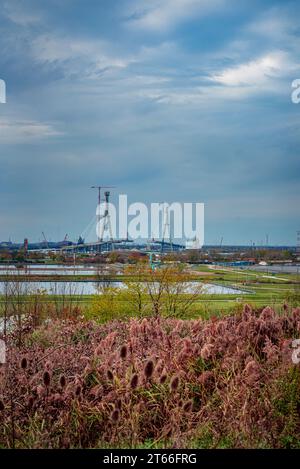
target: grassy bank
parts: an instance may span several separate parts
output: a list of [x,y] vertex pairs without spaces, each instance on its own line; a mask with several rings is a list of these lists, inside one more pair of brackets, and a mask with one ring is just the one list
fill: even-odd
[[[281,274],[270,275],[260,272],[255,272],[248,270],[244,270],[217,268],[212,269],[206,266],[200,266],[189,270],[184,280],[197,281],[204,283],[210,283],[222,286],[242,290],[242,294],[213,294],[208,295],[201,291],[194,300],[188,311],[180,311],[180,318],[187,318],[208,317],[215,315],[229,314],[233,311],[240,311],[243,303],[248,303],[255,307],[270,305],[278,311],[285,301],[294,306],[300,303],[300,287],[299,278],[292,274],[285,274],[283,278]],[[29,279],[33,281],[50,281],[54,286],[56,282],[64,282],[60,285],[65,285],[63,294],[50,295],[44,294],[36,295],[18,294],[18,303],[28,303],[37,302],[44,305],[44,311],[48,304],[50,309],[54,306],[58,309],[66,308],[69,302],[72,308],[76,303],[84,316],[102,321],[136,315],[138,313],[134,307],[132,295],[128,295],[122,291],[112,293],[106,289],[106,297],[101,299],[94,295],[79,294],[74,290],[72,295],[67,295],[68,283],[76,286],[76,282],[82,281],[91,282],[103,280],[107,286],[114,281],[122,281],[130,285],[140,282],[147,283],[150,277],[143,272],[135,273],[133,268],[130,273],[123,275],[88,276],[78,275],[56,276],[58,275],[18,276],[14,279],[10,276],[6,276],[5,280],[12,282],[17,281],[21,283]],[[145,305],[145,313],[150,309],[146,306],[149,301],[146,294],[141,292],[142,300]],[[2,294],[0,298],[0,315],[7,300]]]

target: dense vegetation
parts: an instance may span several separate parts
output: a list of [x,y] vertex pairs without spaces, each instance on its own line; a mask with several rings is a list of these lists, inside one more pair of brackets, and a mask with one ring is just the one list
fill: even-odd
[[265,447],[280,448],[299,447],[300,435],[300,368],[292,360],[292,340],[300,335],[300,308],[289,309],[286,305],[280,315],[268,307],[258,311],[245,306],[243,312],[222,318],[187,320],[163,318],[160,314],[138,319],[132,318],[127,321],[110,321],[104,324],[78,318],[54,320],[39,325],[29,317],[22,325],[22,331],[6,333],[7,363],[0,367],[0,446],[21,448],[144,447]]

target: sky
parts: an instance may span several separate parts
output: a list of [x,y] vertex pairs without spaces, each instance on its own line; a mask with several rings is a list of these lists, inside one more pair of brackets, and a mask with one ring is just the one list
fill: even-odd
[[0,240],[22,241],[26,236],[31,241],[41,240],[43,230],[49,240],[62,240],[67,232],[70,239],[77,239],[93,218],[96,208],[96,193],[89,187],[100,184],[117,186],[112,192],[112,201],[120,193],[128,195],[129,202],[203,202],[205,206],[205,243],[244,244],[264,242],[268,233],[269,244],[296,244],[296,231],[300,229],[300,154],[300,106],[291,101],[292,81],[300,77],[300,5],[298,1],[280,0],[35,0],[0,0],[0,78],[6,82],[7,102],[0,105]]

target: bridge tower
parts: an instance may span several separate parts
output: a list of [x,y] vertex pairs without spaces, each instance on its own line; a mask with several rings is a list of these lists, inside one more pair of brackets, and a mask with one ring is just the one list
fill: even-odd
[[170,244],[170,250],[173,251],[173,246],[171,232],[170,221],[169,206],[168,204],[164,204],[164,214],[163,216],[164,220],[163,225],[162,244],[162,249],[163,251],[163,247],[166,240],[168,240]]
[[[101,191],[102,189],[115,188],[115,186],[94,186],[90,187],[93,189],[97,189],[98,191],[98,197],[97,214],[96,218],[98,237],[97,235],[98,241],[102,241],[101,236],[99,236],[99,232],[98,231],[100,227],[101,220],[102,218],[100,213],[101,197]],[[108,199],[110,194],[108,191]],[[107,203],[108,205],[108,202]]]
[[109,211],[109,202],[110,192],[106,191],[104,195],[105,195],[105,209],[104,214],[102,217],[100,214],[101,229],[100,236],[100,240],[102,243],[103,239],[104,233],[107,229],[110,237],[110,241],[113,241],[113,237],[111,223]]

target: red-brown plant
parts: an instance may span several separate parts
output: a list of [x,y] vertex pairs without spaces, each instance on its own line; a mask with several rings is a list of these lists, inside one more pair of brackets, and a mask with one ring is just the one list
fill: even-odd
[[161,445],[173,447],[217,446],[242,447],[297,447],[300,437],[300,366],[292,362],[292,340],[300,336],[300,307],[291,311],[285,307],[281,316],[268,307],[260,311],[253,311],[246,305],[242,314],[220,319],[186,321],[157,317],[140,320],[132,319],[128,322],[113,321],[103,325],[81,320],[57,320],[34,329],[29,328],[20,346],[15,333],[7,336],[7,365],[0,367],[0,447],[31,447],[54,448],[117,446],[136,446],[152,440]]

